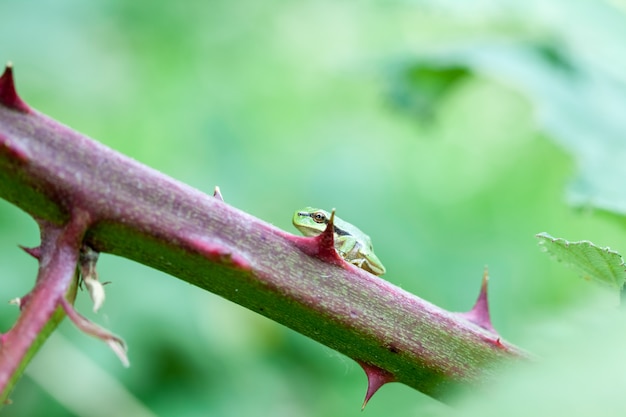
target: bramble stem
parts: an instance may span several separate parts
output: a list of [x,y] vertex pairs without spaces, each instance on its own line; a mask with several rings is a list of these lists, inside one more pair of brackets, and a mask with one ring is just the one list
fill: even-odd
[[[522,350],[500,339],[498,335],[467,320],[460,315],[443,310],[373,275],[344,262],[331,259],[335,250],[321,239],[294,236],[166,176],[110,149],[27,107],[13,105],[14,96],[3,93],[0,82],[0,196],[50,225],[66,225],[77,207],[91,220],[82,242],[99,252],[113,253],[158,269],[212,292],[268,317],[347,355],[372,369],[377,367],[393,376],[393,380],[406,384],[436,398],[443,399],[450,386],[478,384],[498,372],[500,361],[527,356]],[[58,263],[56,275],[72,276],[78,251],[70,253],[83,235],[58,227],[58,238],[48,244],[60,245],[52,259]],[[47,290],[37,296],[43,298],[48,312],[56,307],[55,301],[65,286],[53,286],[54,298]],[[9,375],[20,357],[6,356],[0,363],[0,374]],[[17,323],[42,319],[27,310]],[[34,338],[30,334],[18,343],[26,345]]]
[[19,301],[21,313],[15,325],[6,333],[2,335],[0,347],[0,401],[5,401],[29,360],[36,351],[63,318],[63,312],[58,308],[61,300],[68,296],[72,301],[75,297],[76,283],[76,272],[79,250],[84,232],[87,228],[86,217],[78,214],[69,225],[57,226],[44,221],[40,221],[41,235],[40,257],[39,261],[40,265],[36,283],[32,291]]

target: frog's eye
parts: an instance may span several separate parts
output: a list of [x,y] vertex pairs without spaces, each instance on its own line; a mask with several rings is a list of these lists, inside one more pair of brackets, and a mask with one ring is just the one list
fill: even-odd
[[316,212],[311,215],[311,216],[313,220],[317,223],[325,223],[326,219],[326,215],[324,213],[320,212]]

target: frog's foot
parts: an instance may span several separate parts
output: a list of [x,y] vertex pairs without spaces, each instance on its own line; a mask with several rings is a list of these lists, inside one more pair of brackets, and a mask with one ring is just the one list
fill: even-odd
[[363,268],[363,264],[365,261],[365,259],[350,259],[348,255],[350,255],[349,254],[338,249],[336,249],[338,254],[347,262],[356,266],[360,268]]
[[363,269],[363,265],[365,261],[365,259],[353,259],[349,261],[352,264],[358,267]]

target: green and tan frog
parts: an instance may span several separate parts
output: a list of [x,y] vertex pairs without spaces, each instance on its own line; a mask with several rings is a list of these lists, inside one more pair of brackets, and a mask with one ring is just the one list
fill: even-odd
[[[382,275],[387,271],[374,252],[370,237],[355,226],[335,216],[333,221],[334,229],[334,242],[335,248],[341,257],[347,261],[359,267],[376,275]],[[320,209],[309,207],[295,212],[293,218],[293,224],[304,236],[318,236],[325,230],[331,215],[326,211]]]

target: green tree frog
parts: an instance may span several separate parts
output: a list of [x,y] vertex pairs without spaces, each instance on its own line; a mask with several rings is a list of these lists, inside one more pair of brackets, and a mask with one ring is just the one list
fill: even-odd
[[[334,242],[335,248],[342,258],[351,263],[376,275],[383,275],[386,271],[385,267],[374,253],[372,244],[369,236],[353,225],[334,216]],[[325,230],[330,218],[330,214],[326,211],[310,207],[295,212],[293,218],[293,224],[305,236],[316,236],[320,234]]]

